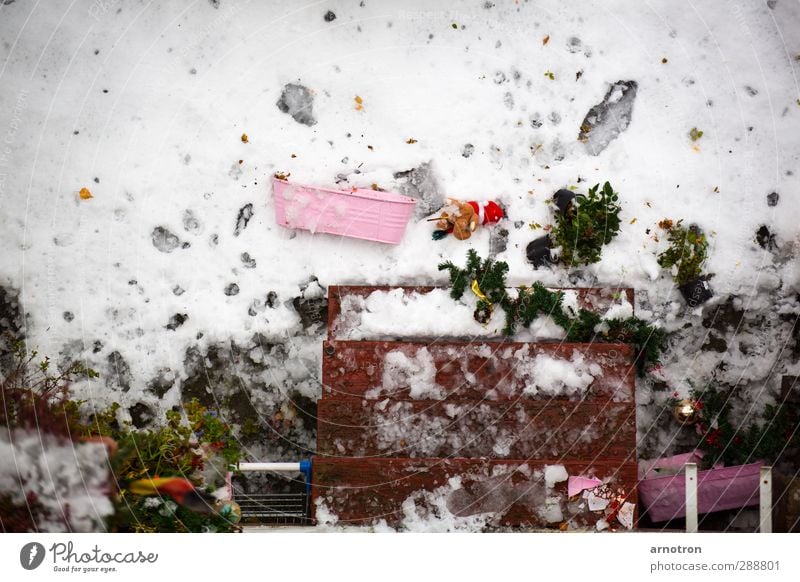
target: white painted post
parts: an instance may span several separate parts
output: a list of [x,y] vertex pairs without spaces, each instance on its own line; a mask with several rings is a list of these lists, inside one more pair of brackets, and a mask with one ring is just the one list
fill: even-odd
[[763,466],[760,470],[760,524],[759,531],[762,533],[772,533],[772,478],[770,466]]
[[698,532],[698,501],[697,490],[698,486],[697,467],[696,463],[685,463],[685,495],[686,517],[686,529],[687,533],[694,533]]
[[300,462],[243,462],[238,464],[238,470],[242,472],[260,472],[264,471],[285,472],[300,472]]

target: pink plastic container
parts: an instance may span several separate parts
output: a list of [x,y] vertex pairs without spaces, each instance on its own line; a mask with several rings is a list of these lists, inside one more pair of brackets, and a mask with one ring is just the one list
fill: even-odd
[[[764,463],[760,462],[744,465],[715,468],[698,472],[698,514],[750,506],[759,504],[759,491],[760,469]],[[652,521],[658,522],[685,517],[685,474],[674,474],[660,477],[646,478],[639,481],[638,489],[640,502]]]
[[304,186],[273,178],[273,187],[276,221],[284,227],[304,229],[317,233],[326,233],[386,243],[397,244],[402,240],[408,221],[414,210],[415,200],[398,194],[367,189],[339,190]]

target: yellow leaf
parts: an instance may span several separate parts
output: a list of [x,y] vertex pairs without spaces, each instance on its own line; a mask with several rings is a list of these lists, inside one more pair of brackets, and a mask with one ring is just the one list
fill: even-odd
[[83,200],[87,200],[93,198],[93,196],[91,193],[87,188],[83,187],[79,192],[79,198]]
[[246,133],[243,133],[241,137],[241,141],[244,143],[249,143],[249,139]]

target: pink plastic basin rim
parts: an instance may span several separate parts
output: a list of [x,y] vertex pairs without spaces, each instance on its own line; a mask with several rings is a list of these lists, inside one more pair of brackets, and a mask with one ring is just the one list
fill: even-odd
[[396,244],[402,240],[406,226],[416,203],[413,199],[394,193],[361,188],[348,190],[341,190],[290,183],[273,177],[273,185],[276,220],[281,227],[306,229],[316,233],[326,233],[387,243]]
[[[764,463],[758,462],[744,465],[716,468],[698,472],[698,513],[703,514],[712,512],[758,505],[759,501],[759,492],[760,470]],[[685,517],[685,474],[677,474],[640,480],[638,487],[640,501],[651,521],[658,522]]]

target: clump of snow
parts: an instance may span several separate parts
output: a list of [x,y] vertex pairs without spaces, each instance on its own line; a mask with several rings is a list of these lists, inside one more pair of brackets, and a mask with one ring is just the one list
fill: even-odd
[[[444,396],[443,388],[436,384],[435,378],[436,374],[436,367],[432,355],[425,347],[417,350],[413,357],[399,350],[387,352],[384,358],[382,382],[381,388],[390,394],[401,389],[409,388],[410,397],[414,399],[440,399]],[[374,397],[375,395],[371,393],[366,397]]]
[[634,313],[633,306],[627,299],[627,296],[623,293],[620,298],[619,302],[616,302],[611,305],[602,317],[604,320],[625,319],[632,317]]
[[550,489],[556,484],[567,480],[570,476],[563,465],[547,465],[545,468],[544,475],[546,487]]
[[399,524],[401,528],[410,532],[433,532],[480,531],[490,520],[493,516],[492,512],[477,513],[465,516],[456,515],[451,510],[449,500],[453,493],[462,489],[462,481],[460,477],[453,477],[448,480],[447,484],[430,491],[421,490],[414,493],[404,500],[402,504],[403,517]]
[[578,351],[574,351],[571,359],[556,358],[545,354],[538,354],[531,360],[527,350],[521,348],[514,353],[514,357],[520,362],[516,368],[518,376],[528,378],[522,393],[531,396],[541,395],[554,396],[573,396],[583,394],[591,385],[595,377],[602,374],[602,370],[599,364],[594,362],[587,362],[583,354]]
[[318,524],[324,526],[332,526],[338,524],[339,518],[330,508],[323,497],[318,497],[315,501],[315,516]]
[[25,506],[27,496],[32,495],[45,508],[40,522],[36,524],[41,531],[52,532],[87,532],[104,530],[103,520],[114,512],[110,497],[110,474],[106,446],[100,443],[74,443],[70,441],[62,441],[51,435],[19,430],[10,433],[10,441],[8,431],[2,430],[0,434],[0,495],[10,495],[11,503]]

